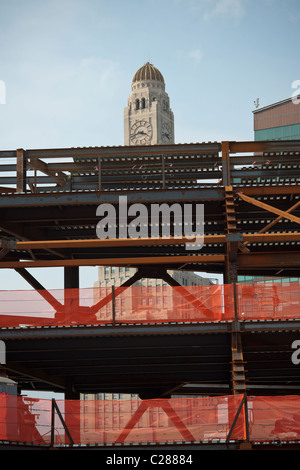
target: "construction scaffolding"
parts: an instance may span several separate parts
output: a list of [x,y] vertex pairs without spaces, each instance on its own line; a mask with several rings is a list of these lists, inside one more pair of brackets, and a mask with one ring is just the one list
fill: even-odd
[[[170,398],[172,393],[240,397],[250,393],[258,397],[300,394],[300,377],[297,366],[291,362],[292,344],[298,337],[299,326],[300,212],[300,141],[263,141],[259,142],[223,142],[132,147],[105,147],[0,151],[0,175],[1,232],[0,269],[13,269],[26,280],[34,290],[1,292],[0,338],[7,346],[7,363],[1,365],[2,373],[16,381],[19,389],[63,391],[68,399],[79,398],[80,393],[95,393],[99,391],[138,393],[142,400]],[[204,205],[204,226],[203,243],[200,249],[187,250],[188,237],[175,235],[175,224],[171,223],[169,234],[165,235],[164,221],[160,220],[158,236],[124,237],[97,238],[96,230],[98,222],[97,207],[106,203],[117,209],[121,197],[126,197],[127,205],[142,204],[149,211],[152,204]],[[120,266],[136,268],[136,274],[121,286],[108,290],[79,288],[80,266]],[[222,274],[225,282],[217,286],[181,286],[168,274],[168,270],[184,270]],[[48,291],[29,269],[61,266],[64,270],[64,284],[61,291]],[[161,278],[166,282],[165,294],[143,290],[134,283],[143,277]],[[239,276],[268,279],[267,283],[239,282]],[[116,209],[116,227],[121,228],[123,221]],[[276,282],[282,278],[287,279],[284,283]]]

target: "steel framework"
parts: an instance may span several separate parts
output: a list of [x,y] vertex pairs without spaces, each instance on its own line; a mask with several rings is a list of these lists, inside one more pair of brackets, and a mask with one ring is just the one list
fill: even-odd
[[[0,151],[0,178],[1,236],[0,269],[15,269],[34,289],[47,291],[27,269],[43,267],[63,267],[65,274],[64,289],[79,287],[79,266],[128,266],[137,268],[137,275],[125,284],[130,285],[142,276],[160,277],[173,282],[167,275],[167,269],[199,271],[224,274],[224,283],[236,283],[239,275],[260,276],[299,277],[300,261],[300,184],[300,141],[270,141],[266,142],[223,142],[141,147],[105,147]],[[290,346],[299,329],[299,320],[268,322],[235,322],[224,324],[129,326],[0,329],[0,336],[7,344],[6,373],[18,381],[20,388],[62,391],[70,398],[82,393],[109,391],[139,393],[141,397],[166,397],[173,393],[191,393],[214,394],[250,392],[260,394],[299,393],[300,381],[299,371],[290,364]],[[157,237],[100,239],[96,237],[97,216],[96,209],[100,203],[109,203],[117,207],[121,195],[127,197],[128,204],[141,203],[148,207],[153,203],[204,204],[204,244],[200,251],[186,251],[186,237],[175,238],[171,226],[170,236]]]

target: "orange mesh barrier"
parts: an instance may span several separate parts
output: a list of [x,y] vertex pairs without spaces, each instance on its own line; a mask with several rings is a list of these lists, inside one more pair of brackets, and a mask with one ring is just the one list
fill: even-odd
[[250,437],[252,441],[277,440],[296,440],[300,439],[300,396],[276,396],[274,397],[248,397],[248,414]]
[[228,285],[223,285],[219,286],[208,286],[174,287],[166,286],[144,287],[136,286],[122,292],[115,300],[116,316],[116,321],[123,323],[134,322],[152,323],[155,322],[179,322],[202,321],[212,321],[229,320],[233,319],[233,314],[234,310],[233,305],[232,286]]
[[13,442],[20,442],[40,444],[49,444],[51,437],[51,400],[43,400],[31,398],[27,398],[18,396],[10,396],[6,394],[0,394],[0,440],[5,440]]
[[48,325],[105,324],[114,322],[123,323],[135,323],[209,321],[232,320],[234,311],[232,289],[232,285],[222,285],[218,286],[204,286],[182,287],[161,286],[149,287],[132,286],[127,288],[117,287],[114,292],[114,302],[111,288],[91,288],[44,291],[31,290],[25,291],[0,291],[0,326],[39,326]]
[[270,282],[262,283],[258,282],[254,283],[237,284],[237,300],[238,318],[242,320],[245,319],[277,319],[300,318],[300,282],[286,282],[282,283],[274,282]]
[[248,415],[244,406],[241,407],[243,396],[201,397],[143,400],[81,400],[56,401],[63,421],[56,412],[52,422],[52,400],[42,400],[23,397],[16,397],[0,394],[0,440],[15,442],[23,442],[44,445],[63,445],[72,443],[77,445],[96,444],[155,443],[190,442],[220,440],[246,440],[248,428],[250,442],[282,440],[291,441],[300,439],[300,396],[262,397],[248,397],[247,401]]
[[[144,400],[92,400],[78,401],[72,400],[56,402],[74,444],[94,444],[164,442],[193,441],[219,439],[225,439],[230,429],[241,402],[242,396],[231,396],[214,398],[183,398]],[[49,445],[51,441],[51,400],[40,400],[0,395],[0,440],[30,442]],[[68,436],[61,421],[56,413],[54,423],[54,444],[59,445],[70,444]],[[242,412],[241,416],[242,422],[237,423],[231,439],[244,439],[244,416]]]
[[[211,285],[209,286],[184,286],[180,287],[162,286],[145,287],[141,286],[121,287],[116,287],[113,292],[111,287],[105,287],[59,290],[0,291],[0,327],[75,325],[125,323],[203,322],[232,321],[235,317],[235,298],[233,285]],[[238,320],[300,318],[300,282],[282,283],[268,283],[248,283],[236,285],[236,311]]]

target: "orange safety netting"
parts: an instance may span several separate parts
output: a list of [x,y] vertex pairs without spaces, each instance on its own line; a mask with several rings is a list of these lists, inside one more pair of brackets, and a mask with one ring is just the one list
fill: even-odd
[[266,397],[262,396],[260,397],[248,397],[247,401],[248,407],[248,417],[250,436],[251,441],[278,440],[300,440],[300,396],[282,396]]
[[236,317],[239,320],[300,318],[300,282],[279,283],[275,282],[236,284],[236,296],[232,285],[186,286],[178,287],[164,286],[142,287],[144,286],[116,287],[113,292],[112,287],[103,287],[57,290],[0,291],[0,327],[28,326],[85,325],[109,324],[114,323],[144,323],[233,321]]
[[168,399],[155,399],[142,401],[138,399],[108,400],[60,400],[56,402],[63,421],[56,412],[52,422],[52,401],[18,396],[16,397],[0,394],[0,440],[48,445],[51,443],[57,445],[73,444],[80,445],[92,444],[133,443],[197,442],[217,440],[246,440],[248,434],[249,441],[300,440],[300,396],[248,397],[247,402],[248,413],[243,403],[243,395],[214,397],[187,397]]
[[183,322],[198,321],[209,321],[232,320],[234,315],[232,288],[229,284],[228,285],[204,286],[182,287],[160,286],[151,287],[133,286],[127,288],[121,287],[114,288],[114,298],[111,287],[105,287],[57,290],[0,291],[0,326],[29,326],[91,324],[124,323]]
[[237,300],[238,318],[242,320],[245,319],[249,320],[254,319],[277,319],[300,318],[300,283],[296,281],[294,282],[285,282],[281,283],[277,282],[253,283],[237,284]]

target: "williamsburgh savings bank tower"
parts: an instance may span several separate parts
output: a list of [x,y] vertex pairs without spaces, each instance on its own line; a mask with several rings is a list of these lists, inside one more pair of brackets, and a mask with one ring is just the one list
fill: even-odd
[[[128,98],[128,104],[124,110],[124,146],[130,146],[164,144],[174,144],[174,117],[170,105],[169,97],[165,90],[165,84],[164,79],[160,71],[148,62],[136,71],[133,77],[132,84],[132,91]],[[98,271],[98,281],[95,285],[99,287],[105,287],[113,285],[119,286],[136,272],[136,268],[110,267],[99,266]],[[182,285],[207,285],[215,283],[216,280],[204,278],[194,273],[187,271],[170,271],[168,273]],[[160,286],[165,284],[161,279],[147,279],[136,281],[135,285],[152,286]]]
[[174,117],[170,105],[169,97],[165,90],[165,84],[164,79],[160,71],[148,62],[135,72],[132,82],[132,91],[128,98],[128,104],[124,111],[124,146],[142,145],[171,144],[175,143],[174,138]]
[[[147,61],[134,75],[132,82],[132,91],[128,98],[128,104],[124,111],[124,146],[165,144],[174,144],[174,117],[170,105],[169,97],[165,90],[165,83],[161,72]],[[98,281],[93,286],[98,287],[120,286],[125,281],[134,275],[137,269],[128,267],[118,267],[98,266]],[[195,273],[187,271],[177,271],[169,270],[169,274],[182,285],[208,285],[215,284],[217,280],[202,277]],[[116,307],[122,318],[123,312],[130,310],[133,301],[128,290],[125,297],[116,299]],[[138,286],[149,287],[156,286],[161,289],[166,283],[162,279],[144,278],[133,284]],[[161,307],[166,313],[168,308],[172,309],[172,299],[169,294],[163,297],[163,303],[158,310],[161,318]],[[137,398],[137,395],[105,394],[100,393],[96,398]],[[147,298],[141,300],[145,310],[147,307]],[[100,312],[105,316],[105,306]],[[94,398],[91,394],[84,398]],[[111,314],[109,305],[107,315]],[[157,302],[161,301],[159,294]],[[153,311],[153,306],[149,306]]]

